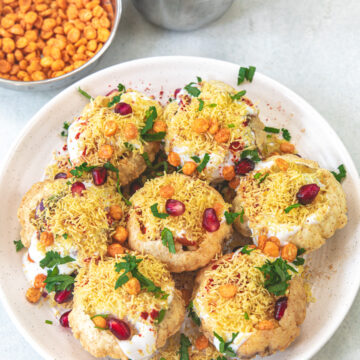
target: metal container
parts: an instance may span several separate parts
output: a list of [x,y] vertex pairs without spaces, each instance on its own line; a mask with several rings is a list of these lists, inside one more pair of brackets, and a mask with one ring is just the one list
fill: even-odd
[[17,81],[0,78],[0,86],[6,88],[14,90],[22,90],[41,91],[52,90],[64,87],[79,80],[89,74],[99,59],[106,51],[108,49],[114,38],[119,24],[122,10],[122,0],[110,0],[114,9],[114,20],[112,29],[109,38],[103,46],[101,50],[82,66],[70,72],[58,77],[37,81]]
[[147,20],[156,25],[170,30],[183,31],[188,31],[197,29],[214,21],[221,17],[229,8],[232,4],[234,0],[132,0],[135,7]]

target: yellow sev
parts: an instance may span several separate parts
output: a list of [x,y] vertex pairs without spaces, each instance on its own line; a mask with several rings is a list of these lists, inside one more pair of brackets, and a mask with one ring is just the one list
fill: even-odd
[[[231,254],[224,257],[214,264],[210,269],[205,272],[205,279],[201,284],[194,300],[194,305],[197,313],[203,322],[202,316],[208,315],[205,320],[207,328],[211,327],[212,330],[223,336],[227,333],[244,332],[254,332],[256,324],[263,320],[273,319],[275,301],[275,297],[268,292],[263,285],[264,279],[262,272],[255,267],[261,267],[265,262],[268,257],[261,254],[259,250],[254,250],[249,255],[238,252],[233,257]],[[225,284],[233,284],[237,286],[237,291],[235,296],[229,299],[223,298],[219,293],[219,287]],[[248,314],[249,319],[246,319],[245,312]]]
[[[113,96],[109,97],[98,96],[85,107],[80,117],[77,121],[81,124],[79,130],[79,141],[83,150],[82,160],[92,164],[101,164],[108,161],[98,157],[98,150],[103,144],[112,145],[114,152],[110,160],[116,167],[117,161],[130,152],[144,153],[144,142],[140,136],[141,129],[145,126],[146,118],[146,113],[151,106],[155,106],[157,111],[157,120],[161,119],[163,111],[161,105],[156,101],[147,97],[139,92],[133,90],[129,90],[121,96],[120,102],[124,102],[130,105],[133,112],[127,115],[122,115],[114,112],[114,107],[109,108],[107,105]],[[130,123],[134,124],[138,130],[138,136],[134,139],[126,139],[124,132],[125,125]],[[111,136],[105,136],[104,130],[105,124],[109,121],[117,123],[117,130],[115,134]]]
[[[238,188],[238,195],[244,208],[246,217],[248,218],[251,226],[258,224],[265,226],[269,223],[293,225],[301,225],[311,215],[316,213],[316,217],[320,218],[324,213],[328,211],[328,206],[326,196],[326,189],[322,182],[323,173],[321,169],[312,168],[293,162],[288,162],[289,166],[287,171],[283,171],[274,163],[271,167],[252,172],[246,177],[242,179]],[[301,206],[293,209],[286,214],[284,210],[291,205],[297,203],[296,194],[302,186],[310,183],[315,183],[320,187],[320,191],[313,202],[305,206]],[[267,173],[269,174],[263,182],[259,184],[259,179]],[[255,176],[259,177],[256,180]],[[255,175],[258,173],[262,175]]]
[[[71,248],[76,247],[80,261],[94,255],[103,256],[107,250],[107,245],[110,241],[110,237],[117,225],[125,225],[125,218],[127,211],[127,207],[122,200],[121,196],[117,193],[115,187],[107,185],[101,186],[88,186],[86,183],[86,189],[81,196],[77,195],[73,196],[71,190],[71,183],[69,184],[64,180],[56,180],[48,185],[52,194],[49,198],[43,199],[43,203],[45,208],[38,219],[33,219],[34,225],[41,231],[49,231],[53,233],[55,241],[53,245],[47,247],[47,250],[63,250],[68,253]],[[109,222],[108,217],[108,210],[111,205],[118,205],[122,208],[123,216],[120,221]]]
[[[126,292],[124,285],[115,290],[115,284],[122,272],[119,273],[115,271],[115,263],[120,262],[122,257],[120,254],[116,259],[110,258],[100,262],[91,261],[89,265],[81,269],[76,279],[74,300],[76,306],[81,306],[85,313],[91,316],[98,314],[111,314],[121,319],[128,318],[137,321],[143,311],[150,314],[153,309],[159,310],[168,308],[168,300],[155,297],[154,293],[148,291],[144,288],[136,295],[131,295]],[[171,295],[174,290],[174,283],[169,272],[164,264],[149,255],[135,255],[139,259],[144,259],[138,264],[138,269],[141,274],[153,281],[155,285],[161,287],[164,292]]]
[[[229,94],[233,95],[237,92],[231,87],[221,82],[213,81],[207,82],[203,81],[200,85],[201,92],[198,98],[195,97],[191,98],[191,102],[184,107],[175,102],[170,103],[165,110],[164,115],[168,128],[166,138],[166,146],[165,150],[169,152],[173,146],[181,146],[188,147],[192,154],[196,154],[200,155],[206,153],[224,154],[225,149],[228,149],[230,143],[236,140],[243,142],[244,146],[250,149],[255,148],[255,139],[250,126],[246,126],[250,116],[257,115],[257,109],[252,105],[248,105],[245,101],[237,100],[232,100]],[[202,134],[198,134],[192,130],[192,124],[198,118],[204,118],[209,120],[217,120],[220,128],[225,128],[230,130],[230,139],[225,143],[219,144],[215,141],[214,136],[207,132]],[[200,99],[204,102],[203,110],[199,111]],[[217,106],[210,106],[215,103]]]
[[[178,173],[172,173],[146,182],[143,188],[137,191],[130,200],[133,205],[130,211],[130,216],[135,216],[146,228],[146,232],[142,235],[145,240],[149,241],[159,239],[161,231],[166,227],[173,232],[174,238],[182,236],[176,236],[176,234],[183,233],[188,240],[199,244],[206,235],[206,231],[202,226],[203,213],[206,208],[212,208],[214,204],[219,203],[223,205],[223,212],[229,209],[230,205],[225,203],[222,197],[217,191],[201,180],[192,178]],[[167,199],[160,196],[160,189],[167,185],[171,185],[174,189],[174,194],[171,198],[182,202],[185,206],[185,212],[179,216],[169,216],[165,219],[161,219],[154,216],[150,208],[153,204],[157,203],[158,212],[165,213],[165,204]]]

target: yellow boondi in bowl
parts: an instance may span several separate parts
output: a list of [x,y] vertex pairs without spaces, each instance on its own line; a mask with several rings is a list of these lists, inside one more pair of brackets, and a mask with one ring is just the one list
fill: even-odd
[[132,249],[154,255],[169,266],[170,271],[178,272],[195,270],[207,264],[215,255],[221,251],[223,240],[231,234],[231,227],[226,223],[224,213],[229,207],[218,192],[202,180],[191,178],[181,174],[173,173],[146,182],[143,188],[137,191],[130,200],[132,204],[128,223],[129,239],[129,245]]
[[281,246],[291,243],[308,251],[315,250],[325,243],[326,239],[332,236],[336,230],[343,227],[347,223],[346,210],[346,201],[344,192],[340,184],[328,170],[321,169],[315,161],[303,159],[293,155],[284,155],[282,156],[273,156],[266,161],[258,164],[254,171],[250,172],[247,176],[242,178],[237,189],[237,195],[233,202],[234,211],[244,211],[243,223],[238,217],[235,221],[235,226],[244,236],[252,236],[257,245],[260,236],[270,237],[275,236],[280,240]]

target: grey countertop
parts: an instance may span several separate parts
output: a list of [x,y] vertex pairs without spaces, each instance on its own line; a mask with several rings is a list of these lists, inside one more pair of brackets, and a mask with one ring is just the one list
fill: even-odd
[[[256,65],[259,71],[277,80],[296,92],[311,104],[325,117],[341,138],[359,169],[360,163],[359,129],[360,125],[360,42],[360,2],[356,0],[305,0],[301,1],[289,0],[236,0],[224,17],[207,27],[190,33],[181,33],[166,31],[149,24],[136,11],[129,0],[124,0],[121,23],[116,37],[111,47],[98,64],[96,70],[118,63],[138,58],[165,55],[187,55],[209,57],[226,60],[244,65]],[[59,91],[26,93],[0,89],[0,114],[1,128],[0,159],[2,160],[10,146],[29,119]],[[358,295],[349,313],[340,327],[328,343],[314,356],[313,360],[337,359],[350,360],[360,359],[360,295]],[[15,328],[8,316],[0,304],[0,358],[4,360],[42,359],[25,341]]]

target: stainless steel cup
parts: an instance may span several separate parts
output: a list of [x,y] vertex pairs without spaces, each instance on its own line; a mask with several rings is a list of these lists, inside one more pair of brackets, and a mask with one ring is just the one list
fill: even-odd
[[161,27],[172,30],[181,31],[185,31],[194,30],[206,25],[220,18],[229,8],[232,4],[234,0],[132,0],[135,7],[148,21]]

